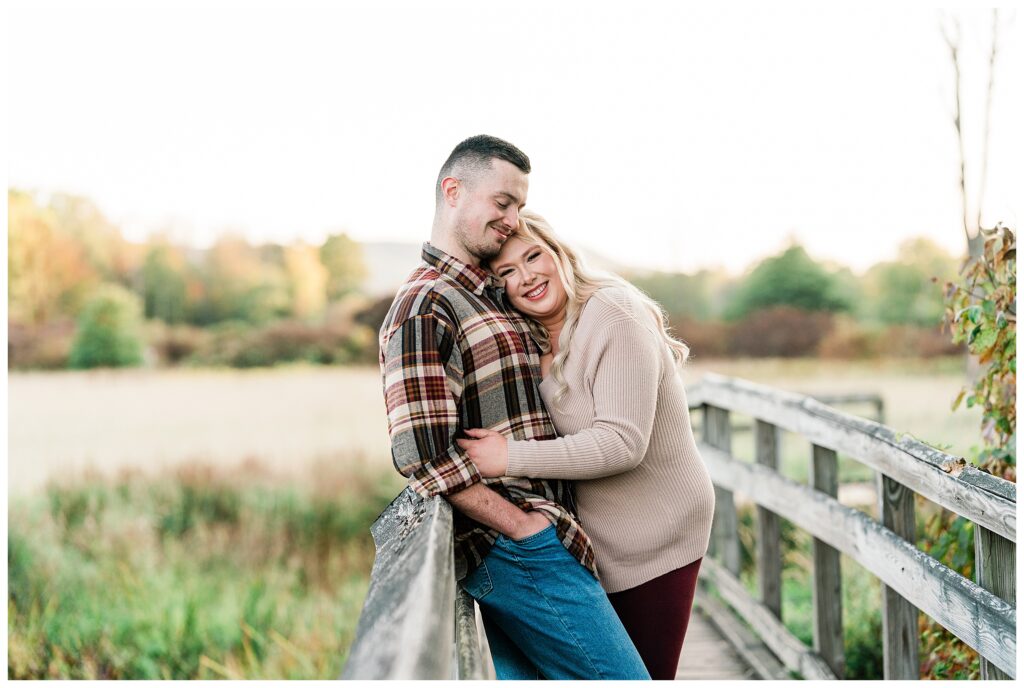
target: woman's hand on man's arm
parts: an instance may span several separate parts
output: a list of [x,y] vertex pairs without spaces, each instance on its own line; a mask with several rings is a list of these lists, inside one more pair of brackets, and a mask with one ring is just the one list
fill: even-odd
[[508,460],[508,444],[505,436],[492,430],[484,429],[467,429],[464,433],[474,439],[455,439],[458,445],[475,465],[481,476],[488,478],[502,477],[506,475]]

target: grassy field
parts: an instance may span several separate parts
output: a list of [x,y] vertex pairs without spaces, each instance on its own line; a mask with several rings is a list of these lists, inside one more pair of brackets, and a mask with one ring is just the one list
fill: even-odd
[[[88,467],[107,473],[123,468],[153,470],[197,459],[226,467],[250,458],[283,470],[303,468],[313,461],[342,455],[368,467],[391,468],[379,372],[373,368],[324,368],[301,366],[259,370],[202,370],[11,373],[9,377],[9,486],[15,494],[41,488],[49,478],[81,475]],[[792,391],[815,392],[868,391],[884,395],[888,425],[957,454],[966,454],[977,436],[979,414],[974,410],[950,413],[950,404],[963,381],[961,358],[932,361],[832,362],[805,360],[695,361],[684,370],[689,385],[708,371],[740,377]],[[805,444],[794,438],[784,438],[785,456],[801,457]],[[752,438],[737,435],[735,450],[742,457],[752,453]],[[797,474],[806,460],[796,459],[786,464]],[[864,472],[847,474],[844,467],[844,479],[864,478]],[[867,413],[870,409],[851,407],[852,412]]]
[[[373,551],[368,525],[403,485],[391,468],[378,370],[302,367],[250,371],[216,370],[12,373],[9,377],[8,663],[11,678],[335,678],[343,664],[367,586]],[[709,370],[799,392],[868,391],[884,395],[888,425],[955,453],[968,454],[977,434],[978,413],[948,410],[963,380],[961,359],[924,362],[893,361],[855,364],[813,361],[694,361],[684,372],[689,385]],[[877,632],[877,582],[844,560],[844,597],[848,597],[848,648],[871,676],[877,658],[871,654]],[[800,637],[809,634],[809,598],[800,563],[800,546],[787,570],[787,622]],[[784,472],[797,480],[805,476],[810,447],[796,436],[783,438]],[[848,459],[841,464],[843,480],[870,481],[871,473]],[[752,457],[752,437],[737,434],[735,453]]]
[[246,371],[233,370],[107,371],[9,374],[9,487],[18,493],[41,488],[49,478],[82,474],[88,467],[108,474],[123,468],[153,470],[195,459],[226,467],[250,458],[282,471],[305,469],[311,462],[345,456],[345,461],[390,470],[385,412],[378,371],[370,368],[320,368],[304,366]]

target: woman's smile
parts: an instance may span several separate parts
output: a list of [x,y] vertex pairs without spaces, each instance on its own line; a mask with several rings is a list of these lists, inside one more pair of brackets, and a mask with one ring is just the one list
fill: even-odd
[[548,282],[545,281],[537,287],[524,294],[524,298],[533,301],[543,298],[547,293],[547,288]]

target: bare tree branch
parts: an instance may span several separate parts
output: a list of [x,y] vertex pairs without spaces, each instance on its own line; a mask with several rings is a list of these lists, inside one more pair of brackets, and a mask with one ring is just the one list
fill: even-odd
[[998,49],[999,10],[993,8],[992,23],[992,42],[989,63],[989,78],[986,99],[985,121],[982,148],[982,157],[980,173],[980,181],[977,214],[975,226],[980,229],[982,221],[982,209],[986,190],[990,132],[992,98],[994,83],[995,65]]
[[954,104],[953,123],[957,134],[960,168],[960,175],[959,179],[961,194],[962,216],[963,229],[968,246],[969,255],[975,255],[975,244],[979,243],[980,236],[972,238],[968,222],[967,196],[965,181],[965,165],[964,140],[961,122],[961,77],[959,55],[959,47],[961,35],[959,20],[954,17],[951,19],[956,35],[951,35],[945,23],[939,22],[942,33],[950,52],[955,77],[954,88],[955,97]]

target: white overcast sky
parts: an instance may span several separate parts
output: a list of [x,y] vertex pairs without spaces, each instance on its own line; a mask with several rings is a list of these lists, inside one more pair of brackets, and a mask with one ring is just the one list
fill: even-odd
[[[859,270],[894,255],[901,240],[926,235],[958,254],[964,249],[957,192],[956,141],[951,122],[952,70],[935,8],[876,4],[705,7],[680,3],[616,2],[393,3],[111,2],[8,1],[8,174],[11,187],[87,194],[135,240],[165,226],[195,245],[207,245],[227,227],[258,241],[320,240],[340,228],[361,240],[423,241],[430,231],[435,173],[453,146],[468,134],[492,133],[518,144],[534,161],[528,205],[546,215],[563,237],[633,266],[686,270],[720,265],[734,271],[798,238],[817,258],[835,260]],[[1005,11],[993,106],[991,154],[984,222],[1003,220],[1017,228],[1024,194],[1022,16],[1007,27]],[[965,92],[964,115],[971,152],[979,149],[991,10],[962,5]]]

